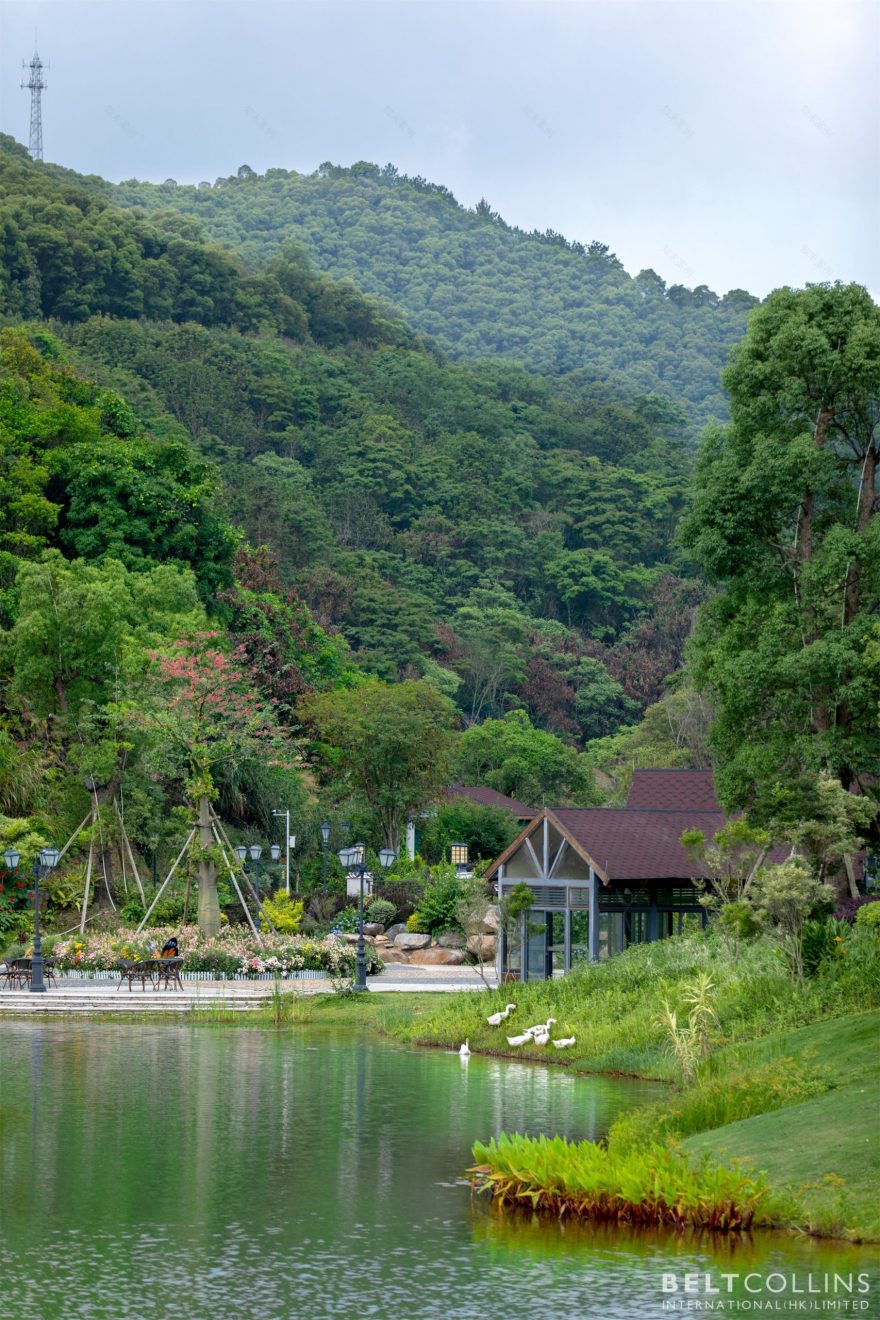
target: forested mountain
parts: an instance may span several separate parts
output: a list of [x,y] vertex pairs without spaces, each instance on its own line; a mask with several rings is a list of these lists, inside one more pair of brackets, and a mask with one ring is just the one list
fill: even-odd
[[604,243],[576,244],[551,231],[528,233],[507,224],[483,201],[473,211],[461,207],[446,188],[399,174],[396,169],[361,162],[347,169],[325,163],[311,176],[276,168],[259,177],[245,165],[235,175],[196,187],[128,181],[111,190],[115,203],[195,216],[210,236],[260,267],[281,251],[303,245],[318,268],[339,277],[352,277],[366,293],[378,295],[402,311],[412,326],[433,337],[458,358],[502,357],[544,374],[572,375],[571,391],[600,387],[615,401],[626,402],[646,393],[659,392],[684,402],[694,438],[704,420],[727,415],[719,375],[730,348],[744,333],[747,313],[757,300],[741,289],[719,296],[704,285],[691,290],[678,283],[669,286],[651,269],[631,277]]
[[[404,715],[414,748],[433,718],[450,759],[434,766],[442,784],[455,765],[506,791],[581,801],[623,792],[632,765],[716,764],[725,805],[792,817],[813,812],[824,775],[873,792],[877,772],[880,317],[864,288],[838,285],[775,291],[756,313],[725,377],[733,402],[731,424],[706,428],[694,483],[683,406],[659,390],[643,393],[611,372],[534,373],[512,361],[454,362],[383,303],[314,268],[302,246],[284,244],[259,266],[205,239],[192,216],[115,207],[104,182],[32,162],[20,146],[1,139],[0,164],[0,813],[77,824],[90,785],[109,803],[122,781],[141,842],[209,780],[228,819],[255,826],[271,801],[304,802],[303,755],[329,793],[348,793],[341,727],[391,729],[395,765],[405,756]],[[601,262],[610,283],[627,281],[607,254],[566,252],[566,261]],[[715,589],[682,662],[707,578]],[[216,746],[236,749],[209,771],[201,757]],[[179,749],[181,709],[186,713],[190,771]],[[267,185],[244,178],[218,193],[234,194]],[[177,752],[156,742],[176,722]]]
[[[93,182],[37,164],[7,140],[0,154],[4,200],[0,211],[2,312],[8,322],[31,321],[25,336],[52,360],[56,355],[115,399],[108,413],[149,438],[155,453],[200,455],[177,463],[215,485],[212,508],[275,558],[282,582],[324,626],[342,633],[361,667],[386,679],[425,676],[454,697],[467,723],[522,706],[535,723],[578,741],[613,732],[661,694],[664,677],[678,667],[698,590],[670,548],[688,474],[682,411],[657,393],[616,401],[584,379],[559,384],[512,364],[452,365],[381,305],[312,270],[302,252],[282,251],[255,274],[237,257],[201,241],[191,220],[168,213],[151,217],[113,208]],[[89,469],[90,494],[77,502],[95,522],[88,536],[73,528],[71,512],[47,516],[54,533],[46,542],[68,556],[115,557],[136,568],[131,526],[108,511],[136,507],[144,477],[115,445],[105,445]],[[204,605],[227,618],[230,578],[214,580],[196,556]],[[6,531],[20,555],[35,514],[22,510]],[[53,499],[52,472],[37,463],[33,499]],[[162,558],[182,558],[171,540]],[[49,321],[50,337],[33,320]]]

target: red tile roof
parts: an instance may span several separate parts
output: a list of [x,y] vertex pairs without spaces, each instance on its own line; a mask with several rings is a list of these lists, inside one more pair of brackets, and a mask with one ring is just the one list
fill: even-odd
[[633,772],[627,803],[628,808],[721,810],[716,795],[712,771],[704,769],[694,770],[689,769],[655,770],[641,769]]
[[447,793],[448,797],[463,797],[481,806],[506,809],[519,819],[524,820],[530,820],[539,814],[538,811],[489,787],[454,784],[448,788]]
[[680,841],[681,834],[688,829],[699,829],[710,839],[725,823],[726,819],[722,810],[682,810],[623,808],[556,808],[552,814],[610,881],[687,880],[705,874],[700,865],[687,854]]

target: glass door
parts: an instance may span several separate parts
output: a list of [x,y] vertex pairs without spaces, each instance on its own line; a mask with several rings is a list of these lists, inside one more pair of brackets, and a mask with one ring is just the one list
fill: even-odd
[[527,960],[527,980],[547,980],[552,974],[552,957],[551,948],[552,926],[552,913],[533,909],[527,916],[526,946]]

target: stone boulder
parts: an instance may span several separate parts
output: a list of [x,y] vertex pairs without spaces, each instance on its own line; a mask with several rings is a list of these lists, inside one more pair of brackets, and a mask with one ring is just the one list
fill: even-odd
[[411,960],[411,955],[407,954],[403,950],[392,945],[381,947],[381,956],[383,963],[388,965],[395,964],[408,964]]
[[496,956],[497,942],[494,935],[484,934],[471,934],[467,940],[467,949],[470,954],[483,962],[492,962]]
[[439,945],[413,951],[409,956],[408,961],[413,964],[432,966],[455,966],[463,964],[466,956],[463,949],[444,948]]
[[394,940],[398,934],[406,932],[407,928],[405,923],[401,922],[393,924],[386,929],[385,934],[390,941]]
[[449,931],[441,934],[437,940],[437,945],[441,948],[463,950],[466,946],[466,940],[464,935],[458,932]]
[[499,926],[500,914],[498,906],[493,904],[488,907],[484,917],[478,928],[479,933],[492,935],[497,937]]
[[365,934],[373,937],[381,935],[384,933],[384,926],[380,923],[375,923],[365,922],[364,927]]
[[431,943],[431,939],[430,935],[403,930],[395,936],[394,941],[395,946],[406,951],[420,950],[429,947]]

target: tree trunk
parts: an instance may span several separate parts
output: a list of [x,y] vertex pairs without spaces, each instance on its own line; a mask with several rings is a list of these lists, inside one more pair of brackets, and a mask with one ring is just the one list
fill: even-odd
[[199,817],[198,824],[200,845],[203,854],[199,862],[198,889],[198,923],[201,933],[207,936],[216,936],[220,929],[220,912],[216,881],[216,865],[204,855],[212,846],[214,841],[210,817],[210,806],[208,797],[203,795],[199,800]]
[[[865,456],[860,485],[856,524],[856,531],[861,534],[865,532],[874,514],[875,488],[877,465],[877,456],[874,449],[870,448]],[[846,583],[844,614],[844,624],[851,622],[857,615],[860,605],[861,564],[857,562],[848,567]]]

